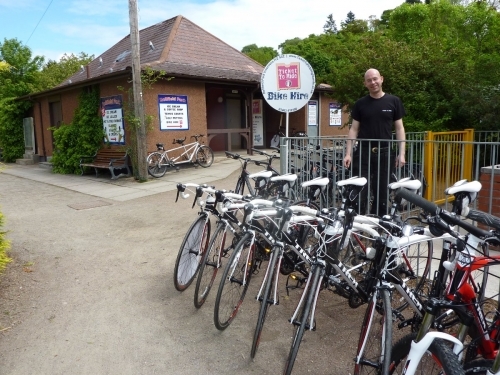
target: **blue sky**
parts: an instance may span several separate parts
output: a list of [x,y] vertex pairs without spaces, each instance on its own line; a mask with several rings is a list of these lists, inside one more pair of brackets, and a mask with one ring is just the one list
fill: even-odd
[[[156,0],[138,0],[139,27],[143,28],[179,15],[183,16],[240,51],[244,46],[255,43],[259,46],[269,46],[277,49],[279,44],[294,37],[304,38],[311,34],[321,34],[329,13],[333,14],[338,26],[345,19],[348,12],[352,11],[358,19],[367,19],[372,15],[379,18],[384,10],[396,8],[405,0],[216,0],[180,0],[176,1]],[[0,40],[16,38],[32,49],[33,55],[45,56],[46,59],[58,60],[65,53],[77,54],[81,52],[98,56],[130,33],[128,0],[0,0]]]

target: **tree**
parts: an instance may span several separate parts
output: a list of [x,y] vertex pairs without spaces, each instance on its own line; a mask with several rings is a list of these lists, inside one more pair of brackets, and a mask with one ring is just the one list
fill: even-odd
[[365,33],[369,31],[368,21],[364,20],[359,20],[355,19],[355,15],[351,12],[348,12],[346,20],[341,22],[341,32],[346,33],[360,34]]
[[336,24],[336,22],[333,18],[333,14],[329,14],[327,18],[327,20],[324,26],[323,27],[324,32],[327,33],[331,33],[336,34],[338,31]]
[[39,56],[32,57],[31,50],[16,39],[4,39],[4,43],[0,43],[0,59],[11,68],[0,71],[0,99],[5,98],[11,98],[25,95],[31,92],[37,91],[40,74],[40,69],[44,63],[44,58]]
[[278,52],[271,47],[259,47],[255,44],[244,46],[241,52],[245,54],[254,60],[265,66],[270,61],[275,57],[278,56]]
[[75,73],[94,59],[94,55],[88,55],[81,51],[78,56],[65,54],[60,58],[59,62],[52,60],[48,60],[41,70],[40,85],[40,89],[44,90],[52,88],[58,85]]
[[405,3],[412,4],[421,3],[421,0],[406,0]]

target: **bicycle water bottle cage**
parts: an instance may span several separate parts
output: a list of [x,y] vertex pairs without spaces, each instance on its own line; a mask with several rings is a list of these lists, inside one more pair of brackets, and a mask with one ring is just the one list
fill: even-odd
[[158,143],[156,144],[157,150],[164,150],[164,144],[162,143]]

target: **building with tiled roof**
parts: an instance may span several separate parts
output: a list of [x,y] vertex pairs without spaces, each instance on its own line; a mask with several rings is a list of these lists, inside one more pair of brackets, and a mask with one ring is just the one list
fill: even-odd
[[[145,115],[154,115],[153,130],[147,133],[147,151],[153,151],[156,143],[171,144],[173,139],[201,133],[209,136],[205,141],[216,151],[269,146],[272,136],[277,133],[280,125],[284,126],[284,115],[268,106],[260,90],[260,82],[263,66],[182,16],[178,16],[143,29],[139,31],[141,68],[162,72],[162,78],[156,81],[151,88],[143,88]],[[53,89],[31,95],[29,99],[34,101],[33,115],[35,128],[36,152],[42,161],[52,155],[53,141],[50,127],[56,127],[63,123],[71,123],[78,104],[78,97],[81,90],[97,85],[101,96],[101,114],[105,115],[109,103],[126,103],[128,99],[122,90],[131,87],[132,75],[132,59],[130,35],[128,35],[92,61],[86,66]],[[318,85],[313,99],[318,105],[318,128],[321,135],[345,134],[338,126],[330,127],[328,101],[333,102],[325,94],[332,91],[328,85]],[[300,110],[290,114],[289,121],[290,129],[307,131],[307,105]],[[122,121],[124,137],[107,139],[112,143],[127,144],[128,132],[126,121]],[[252,112],[257,107],[261,109],[262,117],[259,126],[253,126],[254,118]],[[168,113],[172,100],[182,102],[177,113]]]

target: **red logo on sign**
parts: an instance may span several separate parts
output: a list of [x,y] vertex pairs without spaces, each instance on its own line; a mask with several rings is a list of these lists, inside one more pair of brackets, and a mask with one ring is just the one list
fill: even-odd
[[298,62],[288,64],[276,64],[277,71],[278,85],[278,90],[300,89],[300,63]]

